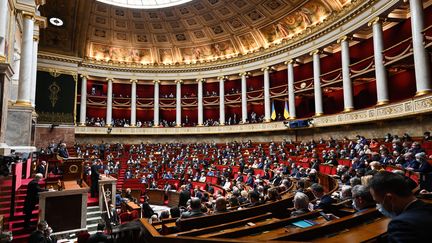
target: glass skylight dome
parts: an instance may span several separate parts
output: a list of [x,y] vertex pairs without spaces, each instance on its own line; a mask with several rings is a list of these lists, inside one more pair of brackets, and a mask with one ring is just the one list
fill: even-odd
[[105,3],[122,7],[132,8],[139,9],[151,9],[164,8],[178,5],[192,1],[193,0],[97,0],[97,1]]

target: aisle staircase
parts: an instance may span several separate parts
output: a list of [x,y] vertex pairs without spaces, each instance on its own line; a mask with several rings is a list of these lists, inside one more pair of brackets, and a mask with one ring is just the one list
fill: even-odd
[[102,219],[101,217],[102,213],[100,210],[99,206],[91,206],[87,207],[87,229],[90,234],[92,234],[96,232],[97,230],[97,226],[98,222]]
[[127,163],[126,163],[122,161],[120,164],[120,168],[118,176],[117,181],[116,189],[119,190],[123,189],[123,185],[125,180],[125,174],[127,167]]
[[[16,193],[15,206],[15,210],[13,220],[10,216],[11,200],[12,189],[11,182],[11,177],[1,182],[0,189],[0,214],[5,215],[5,228],[10,231],[12,231],[14,242],[26,242],[30,234],[34,228],[28,229],[24,229],[24,215],[23,211],[24,207],[24,203],[27,189],[27,185],[30,180],[24,180],[23,184],[20,188]],[[31,224],[36,225],[38,218],[38,205],[32,213]]]

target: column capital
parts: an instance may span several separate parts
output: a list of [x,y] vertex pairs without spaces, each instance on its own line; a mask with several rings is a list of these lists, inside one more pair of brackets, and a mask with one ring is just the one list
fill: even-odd
[[296,62],[296,60],[294,59],[290,59],[284,62],[285,65],[291,64],[295,64]]
[[47,23],[47,18],[42,16],[37,16],[36,14],[35,19],[35,25],[37,25],[41,28],[43,29],[47,28],[48,24]]
[[322,50],[318,49],[315,50],[310,52],[309,55],[313,56],[313,55],[317,54],[321,54]]
[[246,78],[252,74],[249,72],[241,72],[240,74],[239,72],[239,76],[245,76]]
[[23,18],[25,18],[33,20],[35,19],[35,14],[31,12],[23,11],[21,13]]
[[132,79],[131,78],[130,83],[138,83],[138,80],[136,79]]
[[339,44],[344,41],[348,41],[352,39],[352,37],[347,35],[345,35],[343,36],[339,38],[338,37],[337,43]]
[[178,79],[174,81],[176,84],[180,83],[180,84],[184,82],[182,81],[184,80]]
[[266,67],[261,68],[261,71],[265,72],[263,71],[269,71],[270,69],[270,67],[268,66]]
[[87,74],[81,74],[80,77],[82,78],[86,78],[88,81],[89,77]]
[[39,35],[33,35],[33,41],[38,42],[39,42]]
[[160,82],[160,80],[155,80],[151,81],[155,84],[157,83],[158,85]]
[[199,78],[195,81],[198,82],[204,82],[207,80],[203,78]]
[[371,26],[377,23],[382,23],[386,21],[386,18],[380,17],[378,16],[374,18],[368,22],[368,26]]
[[218,76],[217,79],[219,81],[224,81],[228,79],[228,76]]

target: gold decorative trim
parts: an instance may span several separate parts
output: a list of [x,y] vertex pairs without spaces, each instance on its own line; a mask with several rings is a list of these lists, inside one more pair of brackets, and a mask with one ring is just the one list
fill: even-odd
[[86,124],[85,123],[81,123],[77,126],[82,127],[86,127]]
[[138,80],[136,79],[132,79],[131,78],[130,83],[138,83]]
[[377,106],[381,106],[389,104],[389,100],[381,100],[383,101],[378,101],[376,105]]
[[262,121],[265,123],[270,123],[271,121],[271,119],[267,118],[266,118]]
[[24,11],[22,11],[22,17],[25,18],[33,20],[35,19],[35,14],[30,12]]
[[315,116],[316,117],[320,117],[324,115],[324,113],[315,113],[314,117]]
[[289,116],[289,120],[295,120],[297,118],[294,116],[290,117]]
[[337,40],[338,45],[339,44],[344,41],[350,40],[352,38],[350,37],[349,37],[346,35],[341,37]]
[[423,90],[421,91],[417,91],[415,95],[416,97],[426,95],[432,93],[432,90]]
[[16,106],[25,107],[32,107],[32,105],[30,101],[17,100],[14,105]]
[[196,78],[196,82],[206,82],[206,79],[202,78],[198,78],[197,80]]
[[316,54],[320,54],[321,52],[321,50],[320,49],[316,49],[316,50],[310,52],[309,55],[312,56]]
[[2,55],[0,55],[0,63],[6,63],[6,56]]
[[179,125],[175,125],[176,128],[181,128],[183,126]]
[[347,113],[345,112],[350,112],[354,111],[354,108],[353,107],[350,107],[346,108],[342,111],[344,112]]
[[179,84],[183,83],[183,80],[179,79],[173,81],[177,84],[178,83],[181,83]]
[[386,21],[386,19],[379,16],[378,16],[374,18],[368,22],[368,25],[369,27],[377,23],[382,23]]
[[158,83],[159,85],[160,81],[161,80],[155,80],[151,81],[155,84]]

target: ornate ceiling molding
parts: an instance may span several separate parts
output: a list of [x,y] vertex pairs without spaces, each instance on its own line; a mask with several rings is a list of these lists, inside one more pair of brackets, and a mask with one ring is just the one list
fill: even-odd
[[[379,15],[387,13],[398,5],[399,1],[395,0],[387,1],[379,1],[375,0],[363,1],[358,0],[341,10],[338,15],[333,15],[325,20],[321,25],[308,29],[307,33],[298,36],[297,39],[292,39],[259,52],[230,59],[208,63],[200,63],[192,65],[136,65],[118,64],[93,61],[85,59],[80,63],[78,72],[82,71],[89,72],[94,72],[96,76],[101,75],[107,71],[114,73],[116,77],[128,79],[131,73],[137,74],[140,79],[153,79],[156,77],[162,80],[167,79],[192,79],[199,75],[205,77],[216,77],[222,75],[228,75],[239,72],[257,70],[264,65],[273,65],[282,63],[288,59],[293,58],[297,58],[307,54],[314,49],[335,43],[341,36],[351,34],[366,25],[368,21]],[[40,58],[57,59],[50,54],[48,55],[40,55]],[[146,74],[145,77],[139,77],[139,73]]]

